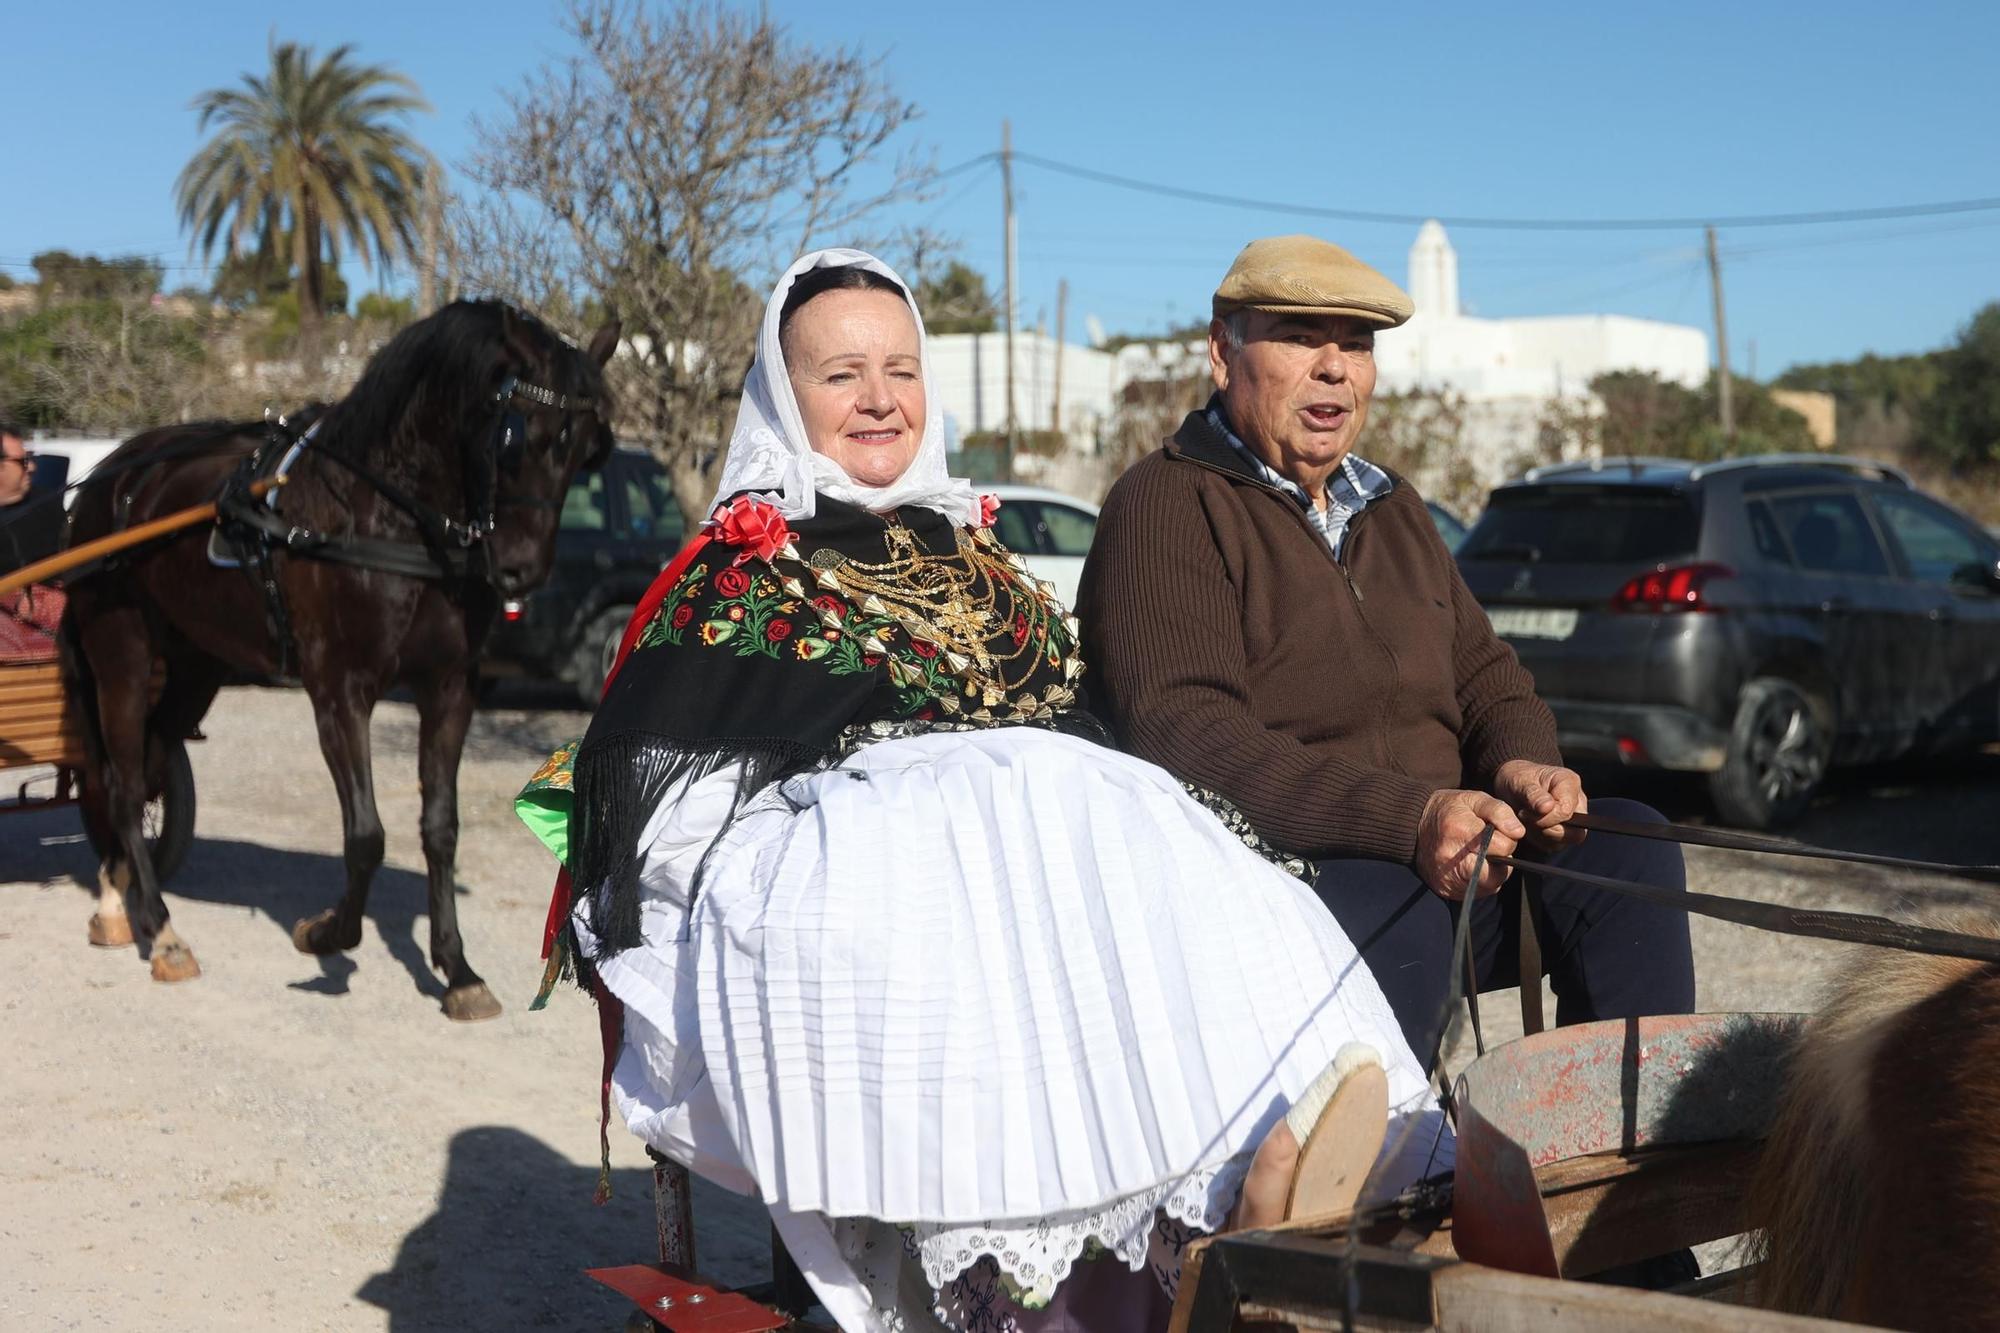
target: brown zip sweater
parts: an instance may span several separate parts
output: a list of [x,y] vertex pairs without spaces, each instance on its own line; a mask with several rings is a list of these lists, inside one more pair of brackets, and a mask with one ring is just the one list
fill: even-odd
[[1289,852],[1315,857],[1361,856],[1410,863],[1425,802],[1440,787],[1488,787],[1495,769],[1512,758],[1559,764],[1554,721],[1511,649],[1497,638],[1437,534],[1419,494],[1402,479],[1350,520],[1338,561],[1293,498],[1258,479],[1199,410],[1163,448],[1130,468],[1107,496],[1078,598],[1092,700],[1129,750],[1235,802],[1267,840]]

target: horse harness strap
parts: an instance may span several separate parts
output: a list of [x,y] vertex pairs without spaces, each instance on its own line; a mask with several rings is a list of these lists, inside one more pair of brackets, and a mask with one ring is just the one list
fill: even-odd
[[[218,500],[219,522],[254,538],[269,597],[275,597],[275,582],[268,573],[269,555],[280,547],[289,554],[418,578],[459,581],[485,572],[484,538],[495,530],[497,509],[509,504],[560,508],[562,503],[504,494],[498,489],[501,476],[515,469],[525,444],[525,420],[508,407],[518,398],[564,414],[561,432],[566,439],[572,413],[594,409],[593,398],[550,390],[510,374],[493,397],[499,415],[488,448],[468,450],[464,459],[467,518],[457,520],[414,498],[393,483],[345,454],[322,450],[315,456],[344,466],[417,524],[422,544],[314,531],[287,521],[270,506],[250,498],[247,487],[258,476],[273,470],[281,453],[286,466],[311,443],[318,426],[292,437],[281,418],[270,426],[268,439],[230,480]],[[285,618],[280,607],[273,619]]]
[[469,549],[435,549],[428,545],[352,536],[325,534],[294,525],[282,516],[260,505],[239,506],[227,501],[223,503],[227,523],[251,530],[265,551],[280,549],[289,554],[430,580],[464,578],[474,567]]

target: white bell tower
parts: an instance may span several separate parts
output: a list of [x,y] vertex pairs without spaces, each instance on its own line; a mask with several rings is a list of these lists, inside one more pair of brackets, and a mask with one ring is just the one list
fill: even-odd
[[1434,317],[1454,318],[1460,315],[1457,257],[1440,222],[1432,218],[1424,223],[1409,253],[1409,292],[1418,314]]

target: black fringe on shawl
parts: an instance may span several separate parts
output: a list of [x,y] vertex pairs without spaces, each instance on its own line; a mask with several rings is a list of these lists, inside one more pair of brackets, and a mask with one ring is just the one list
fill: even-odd
[[[580,751],[574,765],[570,871],[576,894],[587,900],[587,919],[598,944],[598,959],[611,956],[642,944],[639,879],[644,850],[639,841],[651,816],[676,783],[707,777],[736,760],[746,763],[730,812],[731,821],[744,800],[769,784],[825,758],[819,750],[801,743],[769,739],[747,740],[716,739],[680,746],[654,734],[627,732],[590,740]],[[574,961],[580,969],[587,961],[577,954]]]

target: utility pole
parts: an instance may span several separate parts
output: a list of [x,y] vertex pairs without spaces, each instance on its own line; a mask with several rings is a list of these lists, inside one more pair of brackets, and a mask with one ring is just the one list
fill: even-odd
[[1727,341],[1723,292],[1715,228],[1711,226],[1706,229],[1707,255],[1711,278],[1718,361],[1718,392],[1720,424],[1725,441],[1734,443],[1734,420],[1730,364]]
[[1000,162],[1003,182],[1005,322],[1005,390],[1003,478],[1012,480],[1017,426],[1015,386],[1015,343],[1017,298],[1016,275],[1016,221],[1013,202],[1011,163],[1011,129],[1009,121],[1003,120]]
[[436,171],[426,171],[423,188],[422,255],[420,261],[418,308],[418,317],[427,316],[438,307],[437,279],[439,270],[440,202]]
[[1053,400],[1051,414],[1051,430],[1059,435],[1062,428],[1061,424],[1063,371],[1065,356],[1065,324],[1067,293],[1066,279],[1061,279],[1058,286],[1056,321],[1056,339]]

